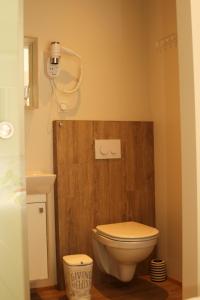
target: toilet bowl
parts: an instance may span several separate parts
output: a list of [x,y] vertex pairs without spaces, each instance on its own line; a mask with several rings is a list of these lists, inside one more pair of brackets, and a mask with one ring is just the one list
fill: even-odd
[[124,222],[122,223],[117,223],[113,224],[101,225],[96,226],[96,228],[92,230],[93,234],[92,236],[93,244],[94,256],[98,266],[101,271],[111,275],[124,282],[128,282],[133,278],[137,264],[146,259],[150,255],[154,248],[157,242],[159,231],[155,228],[136,222]]

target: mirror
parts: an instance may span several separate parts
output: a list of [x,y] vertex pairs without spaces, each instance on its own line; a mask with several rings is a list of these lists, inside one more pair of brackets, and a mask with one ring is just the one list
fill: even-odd
[[38,43],[37,38],[27,37],[25,37],[24,40],[24,96],[25,108],[29,109],[33,109],[38,108],[38,70],[37,72],[38,61],[37,56],[38,58]]

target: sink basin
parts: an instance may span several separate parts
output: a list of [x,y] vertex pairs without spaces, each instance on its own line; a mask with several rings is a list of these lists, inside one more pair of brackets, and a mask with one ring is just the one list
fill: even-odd
[[27,174],[26,177],[26,188],[27,194],[45,194],[49,193],[52,189],[56,178],[56,175],[54,174],[42,173],[35,173],[31,174]]

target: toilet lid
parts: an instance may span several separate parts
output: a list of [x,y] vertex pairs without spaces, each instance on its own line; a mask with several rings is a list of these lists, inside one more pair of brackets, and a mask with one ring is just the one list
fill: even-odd
[[101,234],[109,237],[115,239],[134,240],[134,239],[138,240],[145,239],[149,239],[157,236],[159,233],[158,229],[136,222],[131,221],[133,222],[113,223],[115,224],[100,225],[96,226],[96,228],[97,232]]
[[93,262],[92,258],[91,258],[88,256],[84,254],[76,254],[74,255],[68,255],[63,257],[63,260],[67,265],[72,266],[79,266],[92,264]]

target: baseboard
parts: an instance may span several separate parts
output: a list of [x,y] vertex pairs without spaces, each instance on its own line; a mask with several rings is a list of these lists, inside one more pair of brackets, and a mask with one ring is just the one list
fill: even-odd
[[168,277],[168,280],[172,282],[177,284],[178,285],[182,287],[182,282],[172,278]]
[[39,287],[31,287],[31,291],[37,290],[38,291],[43,291],[57,289],[57,285],[53,285],[55,286],[51,286]]

